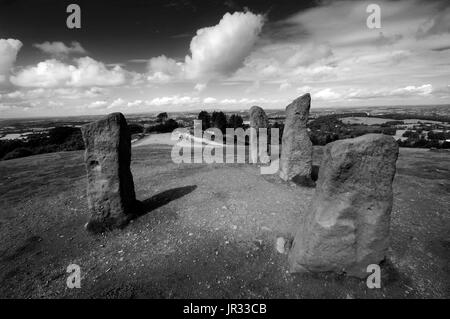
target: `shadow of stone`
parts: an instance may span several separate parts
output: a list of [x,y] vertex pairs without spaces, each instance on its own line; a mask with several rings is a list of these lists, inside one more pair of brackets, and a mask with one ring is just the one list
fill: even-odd
[[198,187],[195,185],[188,185],[190,186],[179,187],[167,190],[153,196],[143,201],[138,201],[137,206],[137,212],[132,219],[138,218],[158,208],[167,204],[172,201],[182,197],[194,191]]
[[300,176],[298,175],[293,178],[292,179],[291,181],[296,184],[296,185],[306,187],[313,188],[315,187],[315,183],[312,179],[311,177]]
[[381,276],[382,286],[402,285],[410,285],[412,284],[412,280],[404,274],[400,272],[399,271],[389,259],[384,259],[380,264],[381,272]]
[[319,172],[320,166],[318,165],[312,165],[311,178],[315,183],[318,179]]

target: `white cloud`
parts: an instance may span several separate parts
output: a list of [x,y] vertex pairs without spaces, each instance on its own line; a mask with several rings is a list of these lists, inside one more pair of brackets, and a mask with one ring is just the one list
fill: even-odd
[[[301,77],[303,81],[316,80],[328,75],[334,70],[334,66],[326,65],[330,62],[333,62],[333,53],[330,46],[326,44],[306,43],[300,45],[289,43],[276,43],[261,47],[253,52],[244,62],[244,67],[238,70],[233,79],[240,80],[250,80],[254,81],[263,80],[276,80],[284,82],[291,80],[298,81],[294,78]],[[287,89],[286,84],[283,89]]]
[[203,103],[208,104],[212,104],[217,102],[217,99],[212,97],[208,97],[203,99]]
[[102,108],[106,107],[108,103],[107,101],[101,100],[102,101],[97,101],[93,102],[88,105],[88,108],[96,108],[94,109]]
[[223,99],[219,101],[220,104],[229,105],[237,104],[239,102],[235,99]]
[[47,103],[51,106],[49,101],[53,102],[52,105],[63,104],[69,101],[98,98],[101,96],[105,96],[108,90],[97,87],[93,87],[91,88],[38,88],[34,89],[24,88],[6,93],[0,96],[5,100],[7,100],[12,103],[33,103],[40,102]]
[[52,107],[58,107],[63,106],[63,103],[59,101],[54,101],[50,100],[49,102],[48,100],[48,105]]
[[324,89],[316,88],[314,89],[309,87],[305,90],[304,88],[301,92],[312,92],[312,98],[322,101],[351,100],[359,100],[368,99],[366,100],[389,98],[402,98],[427,97],[431,97],[434,92],[432,84],[417,85],[419,86],[412,85],[394,88],[385,87],[379,88],[351,88],[345,87],[333,89],[331,88],[322,88]]
[[174,60],[175,59],[168,58],[164,55],[160,55],[162,56],[151,58],[148,62],[147,66],[149,73],[147,79],[152,82],[156,82],[167,83],[173,79],[177,79],[181,77],[183,69],[183,64]]
[[194,90],[199,91],[197,92],[201,92],[204,91],[207,86],[207,84],[203,83],[197,83],[194,88]]
[[118,98],[112,102],[108,107],[108,109],[110,109],[124,106],[126,102],[121,98]]
[[54,41],[56,42],[51,42],[45,41],[47,42],[34,44],[32,45],[45,53],[51,55],[55,57],[62,57],[67,56],[70,54],[87,54],[86,50],[82,47],[80,43],[75,41],[71,42],[70,46],[65,45],[63,42]]
[[418,95],[428,95],[432,93],[433,89],[432,85],[430,84],[423,84],[425,85],[417,86],[409,86],[393,90],[391,94],[401,96],[405,95],[405,96],[417,94]]
[[[363,87],[386,92],[382,86],[386,81],[397,87],[406,87],[406,83],[411,76],[424,78],[428,82],[442,83],[442,79],[450,75],[442,66],[450,64],[448,52],[450,45],[450,8],[444,9],[436,2],[422,2],[418,7],[416,1],[382,1],[376,2],[382,7],[382,31],[367,28],[366,23],[367,14],[365,10],[370,2],[340,1],[324,1],[319,5],[295,14],[283,21],[273,22],[265,33],[256,49],[245,59],[244,64],[229,80],[244,83],[261,81],[261,89],[246,91],[248,93],[262,93],[266,83],[277,84],[279,94],[289,92],[289,84],[322,86],[322,92],[317,91],[319,98],[344,101],[346,95],[341,92],[341,87]],[[430,22],[423,29],[427,35],[421,38],[417,38],[417,31],[426,21]],[[428,32],[433,25],[437,25],[433,32]],[[428,95],[415,95],[420,98]]]
[[200,29],[192,39],[190,45],[190,55],[186,56],[184,62],[178,62],[163,55],[149,60],[148,67],[149,73],[148,80],[156,82],[168,82],[175,79],[207,79],[229,75],[241,67],[245,59],[250,53],[257,40],[262,28],[264,21],[264,17],[250,12],[236,12],[232,14],[226,13],[217,25]]
[[312,95],[313,98],[319,100],[335,100],[341,97],[341,95],[340,94],[335,92],[331,89],[330,88],[326,88],[326,89],[321,90]]
[[200,29],[190,43],[191,56],[187,56],[185,60],[187,77],[192,78],[204,77],[230,74],[238,69],[251,51],[263,26],[264,20],[263,16],[254,14],[250,12],[236,12],[232,14],[226,13],[216,26]]
[[238,107],[247,107],[250,105],[258,104],[265,105],[263,104],[268,104],[272,106],[276,105],[280,106],[279,103],[283,104],[287,102],[283,99],[276,99],[256,98],[243,98],[239,99],[223,99],[219,101],[220,104],[225,105],[230,105]]
[[174,96],[156,97],[149,101],[146,101],[146,105],[151,106],[158,106],[177,105],[189,105],[200,102],[200,100],[198,97],[182,96],[176,95]]
[[133,100],[135,101],[131,101],[127,103],[127,107],[134,107],[139,106],[143,104],[143,101],[141,100]]
[[24,92],[18,91],[15,91],[8,93],[4,95],[6,97],[10,99],[21,99],[25,98],[25,96]]
[[84,57],[75,60],[76,65],[72,65],[66,64],[54,59],[44,61],[39,63],[35,66],[28,67],[18,72],[16,76],[11,76],[10,80],[14,85],[25,87],[62,87],[66,86],[71,87],[96,86],[113,86],[125,83],[125,71],[119,66],[108,69],[104,64],[89,57]]
[[395,65],[411,56],[411,52],[406,50],[396,50],[392,51],[384,52],[379,52],[356,57],[354,61],[355,63],[366,64],[379,64],[384,63],[388,65]]
[[293,86],[288,82],[284,82],[280,84],[279,89],[280,91],[284,91],[289,89]]
[[0,39],[0,84],[7,82],[9,75],[10,71],[14,65],[18,53],[22,46],[22,42],[18,40],[14,39]]

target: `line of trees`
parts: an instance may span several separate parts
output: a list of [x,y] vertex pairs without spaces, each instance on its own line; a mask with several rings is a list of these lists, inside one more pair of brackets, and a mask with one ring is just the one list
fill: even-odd
[[169,118],[167,112],[158,113],[156,121],[158,124],[150,126],[145,129],[145,133],[167,133],[171,132],[180,126],[178,124],[174,119]]
[[12,140],[0,140],[0,159],[5,160],[28,156],[39,154],[55,152],[80,150],[84,149],[84,143],[82,139],[81,129],[74,127],[69,127],[65,126],[63,127],[56,127],[50,130],[48,134],[40,133],[33,134],[28,136],[27,140],[22,140],[18,139]]
[[214,111],[211,115],[206,111],[201,111],[198,115],[198,120],[202,120],[202,126],[203,130],[207,130],[207,129],[212,127],[220,129],[222,133],[226,133],[226,128],[244,128],[243,119],[240,115],[236,114],[232,114],[231,116],[227,117],[223,112],[219,111]]

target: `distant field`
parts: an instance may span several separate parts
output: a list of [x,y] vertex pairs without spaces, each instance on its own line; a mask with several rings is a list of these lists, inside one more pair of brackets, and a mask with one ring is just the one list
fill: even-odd
[[357,124],[374,125],[383,124],[390,121],[394,121],[394,119],[384,118],[361,117],[346,117],[340,119],[343,123],[348,124]]
[[[390,121],[398,121],[395,119],[387,118],[365,117],[345,117],[340,119],[343,123],[348,124],[357,124],[374,125],[378,125],[386,123]],[[400,121],[402,121],[406,124],[417,124],[418,122],[425,123],[441,124],[445,124],[444,122],[428,120],[414,119],[407,119],[403,120]]]

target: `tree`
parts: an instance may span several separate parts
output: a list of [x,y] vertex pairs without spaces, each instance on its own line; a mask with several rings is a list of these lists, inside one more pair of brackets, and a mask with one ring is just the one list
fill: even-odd
[[58,145],[62,144],[73,135],[79,135],[81,139],[81,132],[79,128],[64,126],[61,127],[56,127],[50,130],[49,133],[48,144],[54,144]]
[[177,128],[178,128],[178,124],[174,119],[170,119],[166,121],[165,126],[165,131],[167,132],[171,132]]
[[143,133],[144,129],[143,126],[142,126],[138,124],[128,124],[128,129],[129,127],[130,134],[138,134]]
[[150,126],[145,129],[145,133],[156,133],[154,132],[163,133],[167,133],[171,132],[178,127],[178,123],[174,120],[173,119],[169,119],[163,124],[158,124],[151,126]]
[[212,116],[211,117],[212,126],[221,130],[222,133],[225,133],[227,125],[227,120],[226,115],[222,112],[213,112]]
[[161,124],[164,124],[165,122],[168,118],[168,114],[165,112],[161,113],[160,112],[157,116],[157,122]]
[[237,114],[232,114],[229,119],[228,122],[227,127],[236,129],[237,128],[243,127],[243,120],[241,116]]
[[201,120],[202,122],[202,127],[204,131],[210,127],[211,127],[211,118],[208,112],[206,111],[201,111],[198,116],[198,120]]

